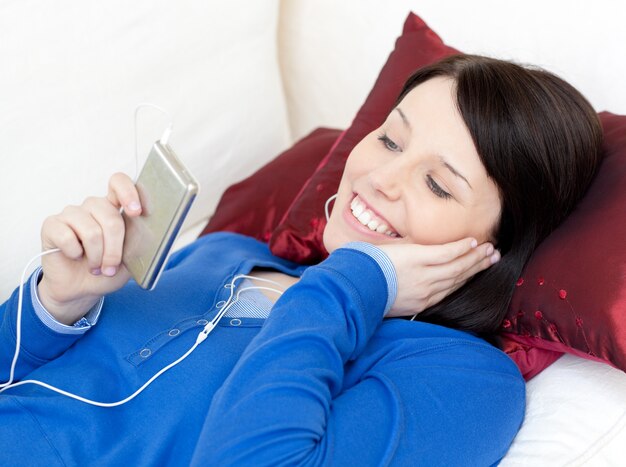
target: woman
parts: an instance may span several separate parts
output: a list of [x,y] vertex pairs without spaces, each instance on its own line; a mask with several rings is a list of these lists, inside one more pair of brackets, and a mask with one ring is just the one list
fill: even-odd
[[[33,378],[97,401],[117,401],[126,397],[200,341],[191,355],[127,403],[111,408],[94,407],[29,384],[0,393],[0,454],[7,462],[153,465],[230,464],[436,465],[447,464],[492,465],[504,456],[524,417],[524,383],[516,367],[505,355],[475,335],[494,330],[502,320],[516,278],[537,243],[559,223],[584,193],[598,162],[601,134],[594,110],[573,88],[550,74],[483,57],[457,55],[419,71],[410,78],[386,121],[356,146],[349,157],[323,238],[330,257],[315,267],[300,266],[271,255],[264,243],[227,233],[205,236],[172,256],[156,290],[149,293],[138,288],[120,262],[124,234],[119,207],[133,217],[141,214],[138,195],[128,176],[113,175],[106,198],[91,198],[46,220],[42,229],[43,249],[61,248],[61,253],[47,255],[25,287],[22,346],[15,379]],[[0,368],[6,382],[13,352],[17,301],[16,292],[2,307]],[[197,333],[220,312],[225,315],[212,335]]]

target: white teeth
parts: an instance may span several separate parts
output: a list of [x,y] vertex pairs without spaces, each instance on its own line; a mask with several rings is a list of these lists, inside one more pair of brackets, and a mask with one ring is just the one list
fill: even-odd
[[357,216],[357,218],[361,224],[366,225],[369,223],[372,218],[372,215],[370,211],[366,210],[361,214]]
[[394,232],[371,211],[356,197],[355,197],[351,203],[351,209],[354,216],[362,225],[367,226],[370,230],[393,237],[398,237],[398,233]]
[[386,233],[388,229],[388,227],[386,224],[382,223],[375,229],[378,233]]

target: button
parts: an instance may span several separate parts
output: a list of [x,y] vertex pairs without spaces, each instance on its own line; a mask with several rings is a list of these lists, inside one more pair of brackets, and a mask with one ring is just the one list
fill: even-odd
[[230,320],[230,325],[234,326],[238,326],[242,324],[242,323],[241,319],[235,318],[234,318]]
[[151,350],[147,348],[145,348],[141,350],[139,354],[142,358],[148,358],[151,354]]
[[168,333],[169,336],[173,337],[178,335],[179,333],[180,335],[180,330],[175,328],[173,329],[171,329]]

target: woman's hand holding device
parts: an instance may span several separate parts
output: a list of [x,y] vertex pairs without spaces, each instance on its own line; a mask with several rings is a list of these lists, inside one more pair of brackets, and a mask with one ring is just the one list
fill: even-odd
[[[110,178],[107,196],[103,198],[89,197],[79,206],[68,206],[59,214],[46,219],[42,228],[42,244],[44,253],[42,257],[43,277],[38,286],[39,296],[45,308],[61,323],[72,325],[88,312],[102,296],[121,288],[132,276],[141,288],[153,289],[166,263],[170,250],[199,189],[197,182],[166,143],[171,129],[170,125],[159,141],[155,142],[135,183],[126,174],[118,173]],[[53,254],[44,254],[50,250],[55,250]]]
[[418,245],[414,244],[378,245],[388,255],[396,270],[398,285],[397,297],[391,309],[386,316],[393,317],[414,315],[439,302],[445,297],[465,284],[472,276],[496,263],[500,259],[500,255],[489,242],[477,246],[476,240],[472,238],[467,238],[441,245]]
[[[121,288],[133,277],[139,286],[145,289],[153,289],[165,264],[175,238],[198,192],[198,184],[166,143],[169,127],[161,139],[155,143],[135,183],[126,174],[118,173],[110,177],[107,197],[89,197],[79,206],[68,206],[61,213],[48,217],[43,224],[41,234],[43,252],[28,263],[22,275],[22,285],[29,265],[37,258],[42,257],[43,276],[38,284],[38,296],[44,307],[58,321],[69,326],[79,320],[105,295]],[[16,345],[8,382],[0,383],[0,392],[25,384],[35,384],[76,400],[102,407],[116,407],[133,399],[161,375],[184,360],[207,335],[206,328],[199,334],[195,344],[183,355],[160,370],[128,397],[114,402],[94,401],[37,380],[25,380],[14,382],[16,365],[20,351],[23,285],[18,294]]]
[[124,208],[125,214],[130,217],[137,217],[142,213],[139,195],[133,181],[125,174],[119,173],[111,176],[106,197],[89,197],[79,206],[68,206],[61,213],[48,217],[43,223],[41,235],[43,250],[57,248],[61,250],[60,254],[53,254],[42,257],[43,277],[38,287],[39,296],[45,308],[60,322],[70,325],[79,319],[104,295],[119,289],[130,279],[131,275],[122,263],[122,256],[125,228],[120,208]]

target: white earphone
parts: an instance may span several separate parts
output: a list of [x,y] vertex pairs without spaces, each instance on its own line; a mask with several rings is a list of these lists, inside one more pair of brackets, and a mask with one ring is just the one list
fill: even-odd
[[329,219],[330,215],[329,210],[329,206],[330,202],[335,200],[337,198],[338,194],[335,194],[328,198],[328,199],[325,203],[325,215],[327,222]]

